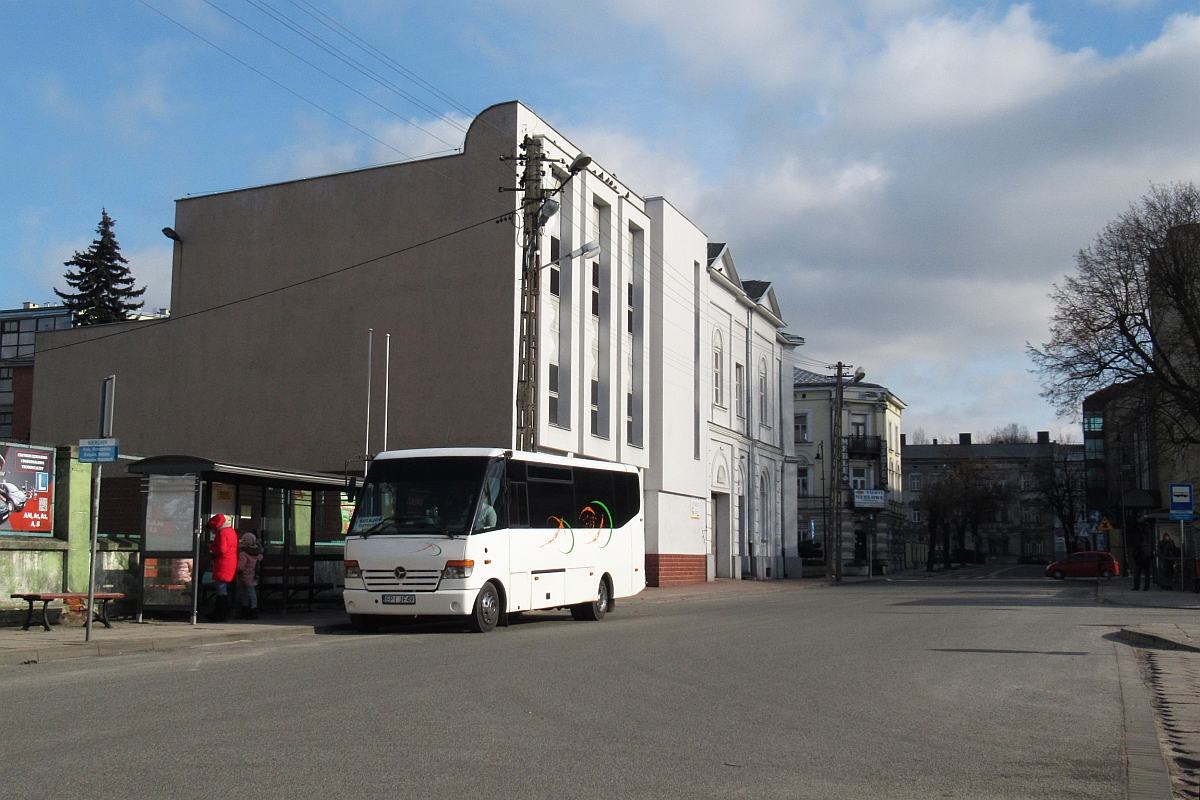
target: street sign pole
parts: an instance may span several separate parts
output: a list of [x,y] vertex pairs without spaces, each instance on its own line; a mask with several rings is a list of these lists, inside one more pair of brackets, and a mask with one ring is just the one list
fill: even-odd
[[[97,551],[98,547],[98,512],[99,514],[102,463],[116,460],[116,452],[114,447],[111,459],[106,458],[107,453],[101,454],[92,464],[91,530],[89,580],[85,641],[90,641],[94,613]],[[113,406],[115,399],[115,375],[110,375],[103,380],[100,413],[100,438],[107,439],[111,436],[113,420]]]

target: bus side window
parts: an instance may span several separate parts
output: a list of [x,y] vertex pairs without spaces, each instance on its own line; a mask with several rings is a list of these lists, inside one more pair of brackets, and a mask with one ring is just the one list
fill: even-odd
[[509,482],[508,503],[509,527],[529,527],[528,494],[528,488],[525,482]]

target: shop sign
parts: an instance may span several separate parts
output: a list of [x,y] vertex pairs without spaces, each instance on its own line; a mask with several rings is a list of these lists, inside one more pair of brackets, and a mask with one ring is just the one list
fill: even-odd
[[872,490],[856,489],[854,492],[854,506],[857,508],[865,508],[886,509],[886,492],[883,490]]
[[55,450],[48,448],[0,445],[0,532],[52,533],[53,528],[53,477]]

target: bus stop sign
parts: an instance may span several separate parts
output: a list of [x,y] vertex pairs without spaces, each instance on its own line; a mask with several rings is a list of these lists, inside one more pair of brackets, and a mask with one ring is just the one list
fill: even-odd
[[1170,484],[1170,519],[1175,520],[1184,520],[1191,521],[1193,517],[1193,484]]

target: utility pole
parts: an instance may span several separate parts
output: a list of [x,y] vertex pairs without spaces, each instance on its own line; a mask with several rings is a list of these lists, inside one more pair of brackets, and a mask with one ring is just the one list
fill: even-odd
[[524,190],[523,215],[523,253],[519,361],[516,399],[517,425],[517,450],[537,451],[537,383],[539,366],[537,348],[540,277],[540,248],[543,196],[542,183],[543,153],[542,140],[537,137],[526,136],[521,145],[524,156],[524,174],[521,182]]
[[834,531],[832,546],[826,557],[826,577],[828,582],[841,582],[843,566],[843,480],[843,435],[842,431],[843,385],[843,374],[845,365],[839,361],[836,365],[836,373],[834,393],[834,406],[832,418],[832,433],[831,454],[832,458],[831,479],[831,514]]

